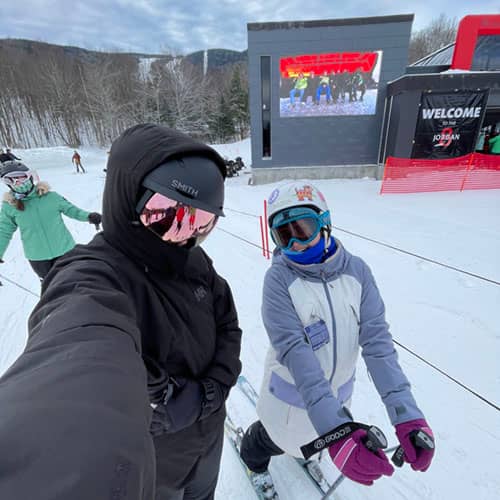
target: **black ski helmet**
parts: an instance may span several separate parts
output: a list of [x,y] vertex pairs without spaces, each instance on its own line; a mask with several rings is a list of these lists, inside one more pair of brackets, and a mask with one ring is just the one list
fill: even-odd
[[12,161],[0,162],[0,178],[3,178],[4,176],[14,172],[25,172],[30,173],[30,169],[21,162],[16,160],[10,160]]
[[213,213],[218,216],[224,216],[223,210],[224,196],[224,178],[220,168],[211,158],[199,156],[184,156],[170,159],[153,170],[143,179],[142,184],[148,191],[143,195],[136,208],[137,212],[140,213],[153,192],[162,194],[167,197],[193,207]]

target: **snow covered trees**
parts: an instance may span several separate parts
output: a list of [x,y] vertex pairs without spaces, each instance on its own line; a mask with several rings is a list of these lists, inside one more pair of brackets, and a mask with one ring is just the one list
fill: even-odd
[[226,141],[246,137],[249,128],[247,77],[237,62],[204,73],[202,66],[191,63],[191,58],[168,54],[155,57],[144,57],[133,54],[95,52],[28,41],[3,41],[0,45],[0,143],[16,147],[32,147],[63,144],[76,148],[83,144],[107,145],[126,128],[137,123],[148,122],[166,125],[202,139]]

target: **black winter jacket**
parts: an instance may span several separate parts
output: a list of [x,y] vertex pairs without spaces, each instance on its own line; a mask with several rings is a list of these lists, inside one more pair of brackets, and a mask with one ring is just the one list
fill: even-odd
[[20,160],[20,158],[19,158],[10,152],[8,153],[0,153],[0,161],[1,163],[9,161],[18,160]]
[[142,125],[128,130],[113,143],[108,163],[103,203],[103,231],[88,245],[78,246],[59,260],[44,282],[42,298],[30,317],[28,343],[25,351],[0,380],[0,443],[4,452],[0,457],[0,498],[32,499],[91,499],[149,500],[154,498],[156,461],[159,482],[178,488],[197,459],[213,444],[215,436],[223,432],[224,408],[176,433],[164,435],[153,442],[149,430],[151,412],[148,390],[157,392],[171,375],[194,379],[209,377],[219,383],[226,396],[241,370],[239,358],[241,334],[231,293],[227,284],[215,271],[210,260],[200,247],[189,250],[169,245],[138,223],[134,208],[141,193],[141,180],[147,173],[173,155],[180,153],[192,153],[211,157],[225,172],[223,160],[209,147],[162,127]]

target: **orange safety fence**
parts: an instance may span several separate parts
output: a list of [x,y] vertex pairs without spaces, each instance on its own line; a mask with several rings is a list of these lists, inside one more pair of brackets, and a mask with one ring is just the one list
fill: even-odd
[[388,157],[386,161],[383,180],[380,193],[405,193],[451,191],[459,191],[475,189],[500,189],[500,155],[488,155],[477,153],[467,155],[450,159],[411,159]]

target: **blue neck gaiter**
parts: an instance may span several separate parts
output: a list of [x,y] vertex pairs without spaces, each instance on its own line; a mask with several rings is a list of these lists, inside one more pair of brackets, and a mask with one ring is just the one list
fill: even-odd
[[289,250],[287,251],[283,250],[284,255],[292,261],[302,265],[316,264],[322,262],[335,253],[337,247],[334,238],[330,236],[330,245],[328,250],[325,254],[325,238],[324,235],[315,246],[309,248],[302,252],[294,252]]

